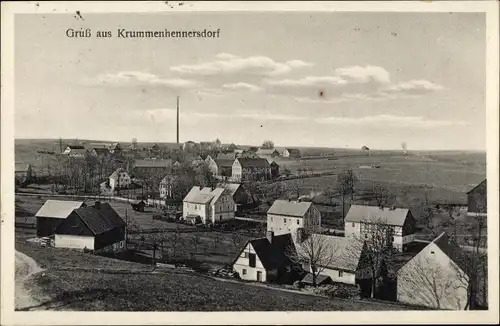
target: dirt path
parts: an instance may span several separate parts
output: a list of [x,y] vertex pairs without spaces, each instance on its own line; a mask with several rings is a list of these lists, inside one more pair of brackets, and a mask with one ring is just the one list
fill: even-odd
[[15,309],[25,309],[31,307],[37,306],[41,304],[41,300],[35,297],[26,286],[27,282],[31,276],[39,272],[43,271],[43,269],[39,267],[35,260],[28,256],[16,250],[15,257]]

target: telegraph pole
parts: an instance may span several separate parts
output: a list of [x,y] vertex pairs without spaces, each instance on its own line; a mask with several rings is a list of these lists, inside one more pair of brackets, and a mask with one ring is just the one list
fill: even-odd
[[177,96],[177,139],[176,137],[177,141],[177,144],[179,144],[179,98],[181,97]]

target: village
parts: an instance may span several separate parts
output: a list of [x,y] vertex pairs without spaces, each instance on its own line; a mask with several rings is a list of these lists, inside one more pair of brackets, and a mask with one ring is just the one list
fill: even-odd
[[[357,174],[351,169],[316,172],[312,169],[290,169],[293,165],[307,160],[298,148],[275,148],[272,141],[264,141],[261,147],[225,145],[219,141],[196,143],[192,141],[165,146],[154,144],[141,147],[134,138],[130,145],[115,143],[87,143],[76,140],[64,145],[60,139],[60,149],[38,151],[45,157],[44,167],[35,169],[31,164],[16,163],[16,232],[23,248],[37,252],[54,248],[154,266],[156,272],[163,270],[186,270],[246,284],[260,284],[317,295],[354,300],[376,300],[401,304],[406,307],[449,310],[482,309],[487,308],[486,239],[486,179],[468,191],[466,205],[424,206],[415,218],[414,208],[398,205],[390,189],[374,184],[370,191],[359,191]],[[334,174],[336,186],[306,190],[291,182]],[[449,228],[431,230],[438,211],[450,217]],[[373,157],[367,147],[360,150],[363,157]],[[323,161],[336,154],[318,154]],[[379,169],[380,165],[369,163],[370,168]]]

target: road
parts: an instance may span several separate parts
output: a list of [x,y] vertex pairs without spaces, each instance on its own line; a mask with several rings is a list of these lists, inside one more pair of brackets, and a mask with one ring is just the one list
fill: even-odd
[[24,309],[36,306],[41,304],[41,300],[35,297],[30,291],[27,286],[27,283],[31,276],[44,270],[39,267],[37,263],[30,257],[20,252],[16,251],[15,256],[15,310]]

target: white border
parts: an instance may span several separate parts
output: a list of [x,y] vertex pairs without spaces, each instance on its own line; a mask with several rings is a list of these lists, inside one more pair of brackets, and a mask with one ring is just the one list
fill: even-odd
[[[36,2],[2,2],[1,59],[2,66],[1,111],[1,200],[0,205],[2,222],[1,233],[1,325],[72,325],[95,324],[124,325],[141,324],[296,324],[347,324],[362,323],[383,324],[431,322],[436,323],[498,323],[498,247],[499,193],[498,174],[499,158],[498,154],[499,142],[499,100],[498,96],[499,84],[499,34],[498,1],[427,1],[423,2],[405,1],[364,2],[360,1],[326,2],[185,2],[181,7],[175,2],[144,2],[40,2],[37,7]],[[374,12],[485,12],[487,16],[487,92],[486,96],[487,110],[487,166],[488,188],[488,247],[492,252],[489,256],[489,311],[472,311],[380,312],[367,311],[359,312],[257,312],[197,312],[154,312],[150,313],[124,312],[13,312],[14,272],[14,252],[12,248],[14,241],[14,188],[12,180],[14,164],[14,98],[13,94],[14,66],[14,13],[74,13],[78,10],[82,13],[123,13],[217,11],[287,11]]]

